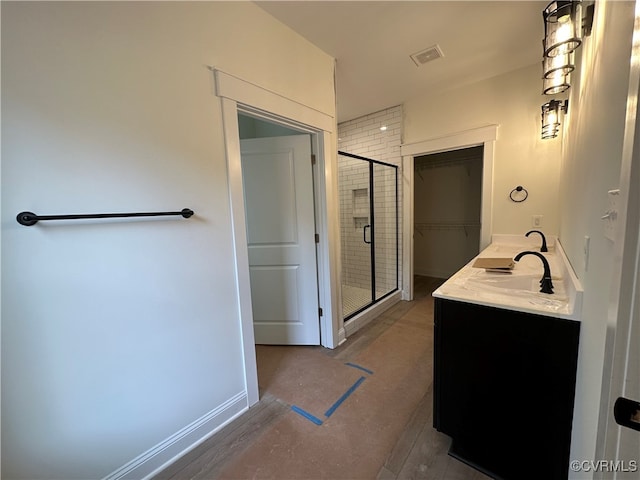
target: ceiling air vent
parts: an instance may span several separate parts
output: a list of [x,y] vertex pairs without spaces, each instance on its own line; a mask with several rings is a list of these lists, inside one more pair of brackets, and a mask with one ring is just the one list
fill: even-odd
[[435,45],[416,53],[410,55],[411,58],[418,67],[436,59],[443,57],[444,55],[441,49],[438,45]]

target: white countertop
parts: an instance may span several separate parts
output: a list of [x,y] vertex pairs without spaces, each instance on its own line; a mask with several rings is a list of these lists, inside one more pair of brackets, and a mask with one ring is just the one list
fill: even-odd
[[580,320],[583,289],[573,270],[559,241],[554,237],[547,237],[548,252],[542,253],[549,263],[554,287],[554,294],[541,293],[539,283],[543,275],[543,262],[534,255],[523,256],[510,273],[493,273],[472,266],[477,257],[513,258],[522,251],[540,251],[541,239],[539,235],[532,235],[528,238],[523,235],[493,235],[491,244],[432,293],[434,297],[462,301],[481,305],[568,319]]

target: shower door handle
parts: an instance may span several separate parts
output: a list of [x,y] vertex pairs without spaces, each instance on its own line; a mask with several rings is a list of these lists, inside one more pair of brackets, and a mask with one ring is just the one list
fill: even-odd
[[371,225],[365,225],[363,229],[363,239],[364,243],[371,244],[371,241],[367,241],[367,237],[366,235],[367,229],[371,227]]

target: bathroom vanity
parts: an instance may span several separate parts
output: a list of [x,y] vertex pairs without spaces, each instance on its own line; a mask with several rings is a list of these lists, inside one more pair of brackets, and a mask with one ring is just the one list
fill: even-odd
[[[568,473],[580,325],[579,319],[582,289],[558,242],[554,240],[554,248],[545,255],[551,266],[554,294],[539,293],[542,264],[533,256],[528,262],[516,264],[512,274],[494,273],[472,267],[475,259],[435,291],[434,406],[434,427],[452,438],[451,455],[496,479],[511,480],[567,479]],[[522,250],[535,250],[535,246],[516,237],[500,236],[478,257],[512,257]]]

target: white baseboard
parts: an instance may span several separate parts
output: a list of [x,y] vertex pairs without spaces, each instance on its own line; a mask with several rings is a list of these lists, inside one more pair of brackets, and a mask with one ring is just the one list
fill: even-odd
[[338,342],[338,346],[345,342],[346,340],[346,334],[344,326],[343,327],[339,329]]
[[144,480],[149,479],[203,442],[248,409],[248,402],[247,395],[244,391],[237,394],[219,406],[177,432],[105,477],[103,480]]

